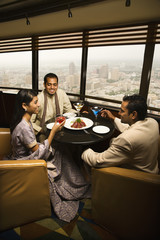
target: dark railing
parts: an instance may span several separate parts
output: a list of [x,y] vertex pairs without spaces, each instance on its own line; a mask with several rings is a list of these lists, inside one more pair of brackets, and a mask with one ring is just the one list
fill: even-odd
[[[1,90],[0,92],[0,107],[1,111],[0,118],[0,127],[9,127],[12,117],[14,109],[16,94],[12,93],[3,93]],[[107,102],[116,103],[120,103],[122,102],[113,100],[109,99],[106,99],[98,97],[93,97],[86,95],[85,98],[91,98],[97,100],[103,100],[104,102],[104,104],[97,104],[95,100],[95,102],[84,101],[85,103],[85,105],[83,109],[87,111],[90,111],[90,107],[96,104],[96,105],[100,105],[103,108],[110,109],[108,110],[112,111],[115,116],[118,116],[118,113],[120,108],[118,107],[114,107],[111,105],[107,105],[109,103]],[[160,123],[160,115],[150,114],[148,115],[154,118]],[[148,109],[153,111],[157,111],[158,110],[157,108],[149,107]],[[80,95],[76,94],[69,94],[67,95],[78,97],[80,98]],[[71,100],[71,103],[75,102],[77,100]],[[14,90],[19,90],[21,89],[14,88]],[[107,103],[107,104],[105,104],[105,100]]]

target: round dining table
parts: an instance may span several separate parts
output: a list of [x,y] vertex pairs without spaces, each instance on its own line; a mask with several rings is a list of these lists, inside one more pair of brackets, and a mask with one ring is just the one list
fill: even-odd
[[[68,128],[64,126],[61,131],[57,132],[54,137],[52,144],[53,147],[60,146],[60,148],[67,147],[68,151],[71,153],[73,158],[79,167],[81,169],[82,173],[86,178],[87,179],[90,174],[88,174],[88,171],[82,159],[81,160],[81,155],[84,150],[90,147],[96,150],[100,151],[101,147],[103,148],[107,149],[108,143],[112,137],[113,134],[115,129],[113,122],[107,118],[102,117],[98,115],[97,122],[95,122],[95,118],[93,114],[85,113],[81,113],[80,118],[86,118],[90,120],[91,120],[92,124],[90,124],[89,128],[87,125],[85,129],[80,129]],[[103,126],[109,128],[107,133],[100,134],[93,131],[94,126]],[[74,119],[71,121],[74,122]]]
[[[107,118],[106,118],[99,116],[98,115],[97,122],[95,122],[95,118],[92,114],[82,113],[80,116],[80,117],[90,119],[92,122],[93,120],[93,125],[90,126],[85,128],[86,129],[80,129],[68,128],[64,126],[61,131],[56,133],[54,139],[57,143],[63,143],[77,145],[91,145],[105,140],[111,137],[113,133],[115,128],[113,122],[112,122]],[[96,126],[104,126],[109,128],[109,131],[106,133],[98,133],[93,131],[93,128]]]

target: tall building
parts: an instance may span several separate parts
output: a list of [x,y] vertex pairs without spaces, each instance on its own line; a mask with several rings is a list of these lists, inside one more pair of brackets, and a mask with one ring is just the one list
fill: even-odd
[[99,77],[102,78],[108,79],[108,64],[101,66],[99,70]]
[[119,78],[119,69],[117,68],[112,68],[111,73],[111,79],[116,80],[120,79]]
[[76,70],[76,67],[74,63],[72,61],[69,65],[69,75],[71,75],[75,74]]

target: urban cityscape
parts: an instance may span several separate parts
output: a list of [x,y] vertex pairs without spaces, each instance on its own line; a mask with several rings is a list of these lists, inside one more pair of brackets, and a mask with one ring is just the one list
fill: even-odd
[[[87,69],[86,86],[86,95],[94,96],[109,99],[119,100],[121,101],[124,95],[129,94],[138,93],[139,91],[141,78],[142,64],[141,60],[114,61],[112,60],[107,63],[103,62],[89,61]],[[79,93],[80,87],[80,78],[81,66],[80,61],[61,62],[61,64],[53,65],[51,63],[42,61],[39,65],[39,89],[43,89],[43,81],[44,75],[50,72],[56,73],[59,79],[59,87],[69,93]],[[0,57],[1,66],[0,69],[0,86],[5,87],[24,88],[31,88],[32,82],[31,66],[26,64],[25,66],[13,65],[3,64]],[[152,107],[160,108],[160,66],[155,61],[152,69],[148,100],[148,105]],[[99,104],[103,103],[101,104],[120,106],[117,104],[111,103],[107,103],[102,101],[98,101]],[[152,112],[159,115],[160,115],[160,112]],[[94,100],[89,99],[90,102]]]

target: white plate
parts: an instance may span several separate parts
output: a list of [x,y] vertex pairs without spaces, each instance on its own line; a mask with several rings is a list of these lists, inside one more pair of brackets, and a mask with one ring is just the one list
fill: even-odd
[[45,126],[49,129],[53,129],[52,128],[54,124],[54,122],[50,123]]
[[63,116],[68,118],[72,118],[76,116],[77,115],[73,112],[67,112],[69,113],[64,113]]
[[[65,127],[72,130],[81,130],[89,128],[93,125],[93,121],[88,118],[82,117],[74,117],[76,118],[71,118],[66,120],[64,127]],[[75,122],[75,120],[79,118],[81,119],[85,122],[86,126],[85,127],[79,128],[74,128],[70,126]]]
[[99,125],[100,126],[96,126],[91,129],[96,133],[103,134],[109,133],[108,132],[111,130],[109,128],[105,126]]

